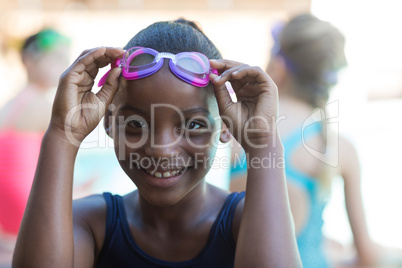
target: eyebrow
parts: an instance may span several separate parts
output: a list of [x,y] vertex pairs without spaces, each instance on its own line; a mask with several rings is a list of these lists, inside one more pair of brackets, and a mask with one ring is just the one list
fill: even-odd
[[187,115],[196,114],[202,113],[208,116],[210,115],[210,113],[207,109],[199,107],[198,108],[194,108],[183,111],[182,112],[182,113]]
[[[187,110],[181,111],[182,113],[186,115],[199,114],[201,113],[206,115],[209,116],[210,114],[210,113],[207,109],[200,107],[196,107],[198,108],[192,108]],[[144,115],[148,114],[147,112],[139,108],[132,106],[128,104],[124,104],[119,110],[130,110],[137,113],[144,114]]]
[[148,113],[141,109],[130,105],[128,104],[123,105],[122,108],[121,106],[119,110],[130,110],[137,113],[144,114],[144,115],[148,114]]

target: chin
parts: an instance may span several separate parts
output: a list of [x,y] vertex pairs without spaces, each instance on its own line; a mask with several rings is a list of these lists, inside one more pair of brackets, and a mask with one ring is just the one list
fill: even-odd
[[147,201],[150,205],[157,207],[170,207],[175,205],[186,199],[189,195],[193,196],[203,192],[203,187],[205,184],[204,178],[206,174],[206,170],[197,170],[191,167],[183,172],[175,176],[164,178],[159,178],[149,174],[142,176],[141,181],[135,180],[134,181],[142,198]]

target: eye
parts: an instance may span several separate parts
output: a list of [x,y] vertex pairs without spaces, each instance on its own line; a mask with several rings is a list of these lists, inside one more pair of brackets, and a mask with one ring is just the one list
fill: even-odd
[[128,126],[134,128],[143,128],[147,127],[147,126],[146,122],[141,121],[137,120],[132,120],[128,122],[127,125]]
[[203,127],[203,125],[199,123],[194,121],[190,121],[187,125],[187,129],[198,129]]
[[205,121],[201,119],[197,118],[191,118],[184,123],[186,124],[182,127],[187,131],[195,134],[196,133],[200,134],[206,132],[210,131],[211,126]]

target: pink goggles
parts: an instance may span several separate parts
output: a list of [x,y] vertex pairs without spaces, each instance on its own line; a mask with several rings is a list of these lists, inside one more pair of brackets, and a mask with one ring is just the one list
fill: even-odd
[[[162,59],[169,59],[169,66],[172,72],[180,79],[192,85],[199,87],[204,87],[208,85],[209,81],[209,74],[213,73],[218,75],[218,70],[210,68],[209,59],[204,55],[197,52],[183,52],[176,54],[165,52],[159,52],[150,48],[138,47],[134,47],[127,50],[122,59],[119,59],[112,63],[112,68],[117,67],[121,67],[123,77],[128,80],[137,80],[151,75],[157,72],[163,66],[164,60]],[[98,86],[103,86],[106,81],[109,71],[99,81]]]

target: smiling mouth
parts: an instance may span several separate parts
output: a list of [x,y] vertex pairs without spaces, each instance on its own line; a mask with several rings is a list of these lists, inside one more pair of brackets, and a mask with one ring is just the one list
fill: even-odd
[[148,174],[157,178],[168,178],[177,176],[185,172],[188,168],[186,167],[179,169],[174,169],[170,170],[162,171],[149,170],[142,168],[141,169]]

